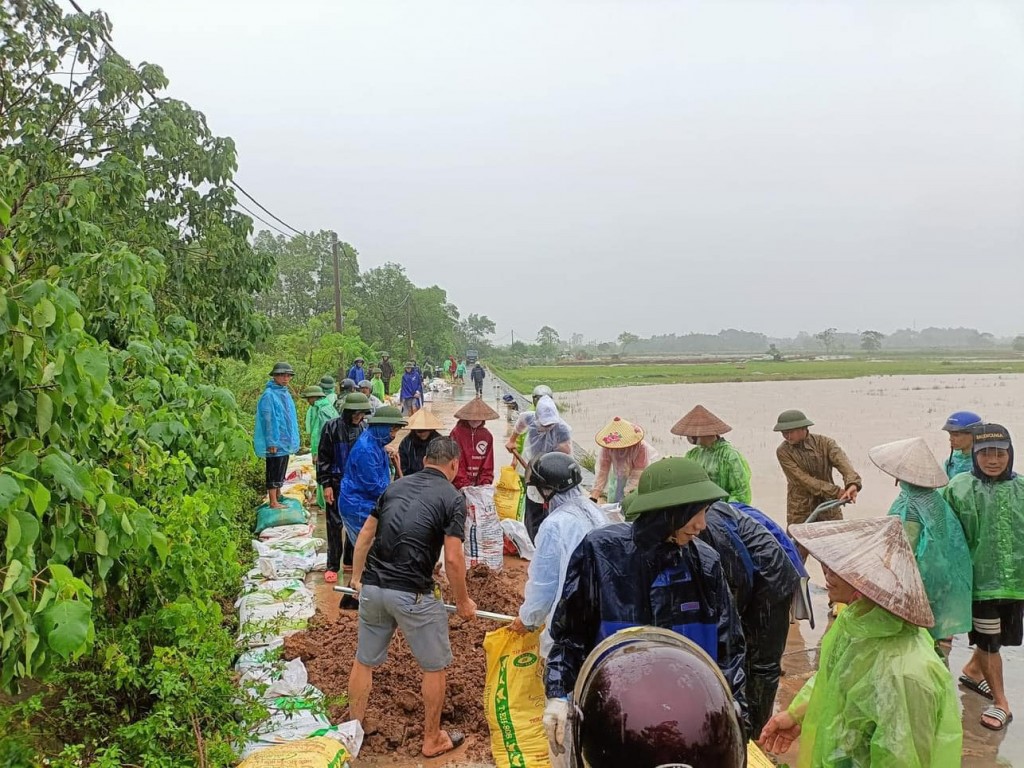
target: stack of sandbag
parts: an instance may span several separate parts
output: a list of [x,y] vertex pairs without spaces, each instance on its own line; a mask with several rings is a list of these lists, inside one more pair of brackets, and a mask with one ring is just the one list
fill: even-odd
[[316,489],[315,470],[311,454],[290,455],[285,477],[285,482],[281,489],[281,500],[292,499],[302,504],[311,501],[315,495]]

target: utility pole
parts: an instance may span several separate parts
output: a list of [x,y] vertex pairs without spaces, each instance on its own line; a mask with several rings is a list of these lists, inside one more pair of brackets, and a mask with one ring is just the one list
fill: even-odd
[[336,232],[332,232],[332,244],[333,266],[335,319],[335,331],[340,334],[343,329],[343,325],[341,301],[340,269],[339,254],[339,244],[338,237]]
[[515,347],[514,346],[515,341],[514,336],[514,329],[512,329],[511,332],[511,346]]

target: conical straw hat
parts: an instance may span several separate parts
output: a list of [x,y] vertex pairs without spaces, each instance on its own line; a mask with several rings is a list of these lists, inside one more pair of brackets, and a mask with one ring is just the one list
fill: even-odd
[[468,421],[481,421],[494,420],[500,418],[499,414],[485,402],[480,398],[474,398],[469,402],[454,413],[456,419]]
[[871,448],[868,452],[869,459],[882,471],[903,482],[926,488],[937,488],[945,486],[948,481],[947,475],[935,458],[923,438],[916,437],[888,443]]
[[621,449],[638,445],[644,438],[643,428],[617,416],[596,434],[595,441],[601,447],[612,449]]
[[425,409],[421,409],[407,419],[407,426],[410,431],[440,430],[444,428],[443,423],[429,411]]
[[671,433],[676,435],[690,437],[715,436],[724,434],[731,431],[731,427],[712,413],[702,405],[696,405],[672,427]]
[[934,619],[916,561],[898,516],[888,516],[883,518],[819,522],[789,526],[790,534],[817,559],[866,597],[888,611],[915,625],[928,628],[934,626]]

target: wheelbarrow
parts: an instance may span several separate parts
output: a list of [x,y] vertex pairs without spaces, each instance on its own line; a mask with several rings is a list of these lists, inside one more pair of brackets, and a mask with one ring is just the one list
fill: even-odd
[[839,508],[849,503],[849,499],[836,499],[834,500],[826,501],[815,508],[804,522],[805,523],[810,523],[815,522],[820,515],[831,510]]
[[[797,620],[807,620],[811,629],[815,628],[815,622],[809,588],[810,578],[802,561],[797,567],[801,577],[800,582],[792,602],[792,617]],[[823,503],[817,506],[808,517],[805,523],[812,523],[823,513],[843,506],[850,502],[845,499],[835,499]],[[791,536],[792,541],[797,544],[796,540]]]

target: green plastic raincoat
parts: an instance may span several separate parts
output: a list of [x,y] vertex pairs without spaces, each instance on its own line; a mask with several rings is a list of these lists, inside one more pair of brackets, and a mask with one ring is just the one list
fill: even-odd
[[[307,410],[305,420],[306,429],[310,437],[311,453],[314,458],[317,456],[322,427],[329,420],[339,415],[335,407],[333,392],[310,405]],[[321,509],[326,509],[322,488],[318,483],[317,488],[317,498]]]
[[1001,599],[1024,600],[1024,478],[1018,475],[1002,481],[983,481],[967,473],[955,476],[946,488],[944,494],[963,528],[973,564],[973,599],[977,601]]
[[936,624],[928,631],[934,639],[942,639],[968,632],[972,626],[971,604],[973,580],[970,555],[962,529],[951,508],[938,491],[900,482],[901,492],[890,507],[889,514],[900,517],[914,552]]
[[865,599],[855,601],[842,611],[822,640],[819,671],[803,687],[787,710],[802,725],[798,764],[799,768],[959,768],[961,761],[962,727],[952,678],[933,649],[933,642],[928,633]]
[[386,397],[384,384],[382,380],[378,378],[371,379],[371,394],[383,403]]
[[973,459],[971,455],[967,454],[959,450],[952,452],[944,463],[944,468],[948,478],[952,478],[962,473],[970,473],[973,469]]
[[711,480],[729,493],[728,501],[750,504],[752,497],[750,484],[751,470],[746,460],[733,445],[723,438],[719,438],[715,443],[708,447],[696,446],[685,454],[685,458],[698,462],[707,472]]

